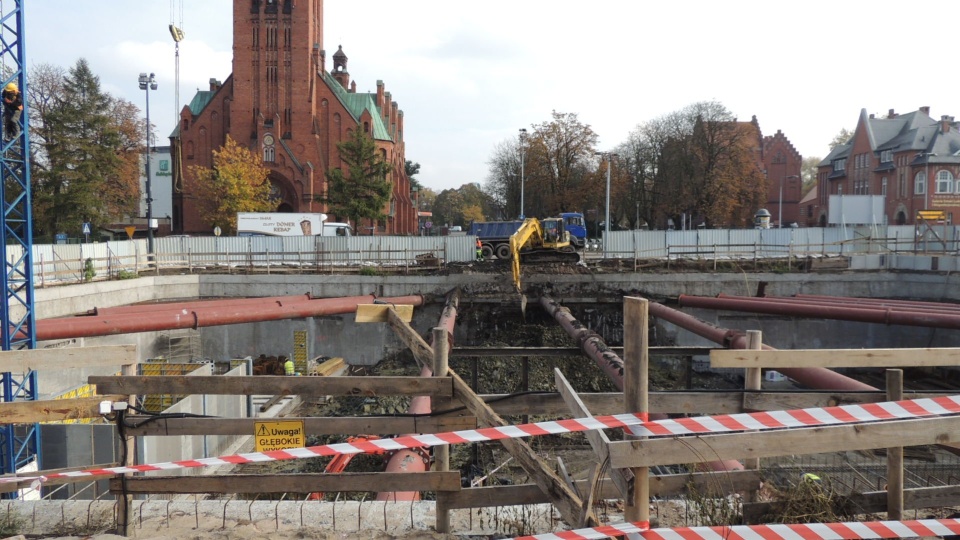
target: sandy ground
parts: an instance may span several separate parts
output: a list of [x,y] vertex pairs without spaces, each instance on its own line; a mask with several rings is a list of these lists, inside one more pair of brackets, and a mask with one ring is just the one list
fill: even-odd
[[[434,532],[435,508],[433,501],[410,503],[355,502],[325,503],[294,501],[209,501],[135,501],[130,537],[153,540],[247,540],[267,538],[284,540],[305,539],[333,540],[346,539],[429,539],[433,540],[505,538],[567,529],[549,504],[452,511],[451,526],[454,534],[447,535]],[[22,501],[0,506],[0,519],[5,512],[20,522],[16,532],[34,537],[65,539],[116,540],[127,537],[115,535],[115,504],[105,501]],[[684,508],[679,502],[658,502],[651,515],[663,524],[684,525]],[[615,503],[595,509],[603,522],[620,522],[622,518]]]

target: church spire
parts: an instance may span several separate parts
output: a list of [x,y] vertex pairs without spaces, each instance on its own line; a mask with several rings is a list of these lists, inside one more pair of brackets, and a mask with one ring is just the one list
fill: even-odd
[[347,68],[347,63],[348,59],[342,48],[342,45],[338,45],[338,51],[333,56],[334,63],[332,72],[334,79],[338,81],[344,89],[348,89],[350,78]]

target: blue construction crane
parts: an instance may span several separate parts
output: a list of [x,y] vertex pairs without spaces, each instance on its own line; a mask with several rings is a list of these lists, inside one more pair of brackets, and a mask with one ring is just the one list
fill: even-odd
[[[18,123],[19,133],[8,133],[5,125],[0,152],[0,202],[2,209],[0,219],[3,235],[0,251],[4,266],[2,284],[5,294],[2,310],[3,331],[0,346],[4,351],[36,348],[33,273],[33,253],[28,109],[23,7],[27,0],[9,1],[0,5],[0,59],[4,68],[2,75],[2,88],[13,82],[17,85],[23,97],[23,110]],[[40,432],[38,424],[26,425],[8,425],[0,427],[0,472],[10,473],[40,457]],[[2,372],[2,402],[8,402],[38,399],[38,383],[36,371],[22,373]]]

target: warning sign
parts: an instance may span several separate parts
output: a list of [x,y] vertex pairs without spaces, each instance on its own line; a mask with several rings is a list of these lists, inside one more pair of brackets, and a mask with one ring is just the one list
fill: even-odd
[[304,424],[302,420],[297,421],[269,421],[255,422],[255,452],[265,452],[293,448],[305,447],[305,439]]
[[943,221],[946,217],[946,212],[941,210],[922,210],[917,212],[918,218],[929,221]]

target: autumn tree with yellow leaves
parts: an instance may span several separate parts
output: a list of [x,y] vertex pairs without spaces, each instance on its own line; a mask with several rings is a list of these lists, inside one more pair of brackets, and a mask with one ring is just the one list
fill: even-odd
[[190,169],[196,179],[197,195],[203,209],[203,219],[211,228],[219,227],[228,234],[235,234],[237,227],[237,212],[265,212],[275,210],[276,204],[271,199],[271,185],[269,179],[269,169],[263,166],[261,158],[228,136],[225,143],[219,150],[214,150],[213,168],[192,165]]

